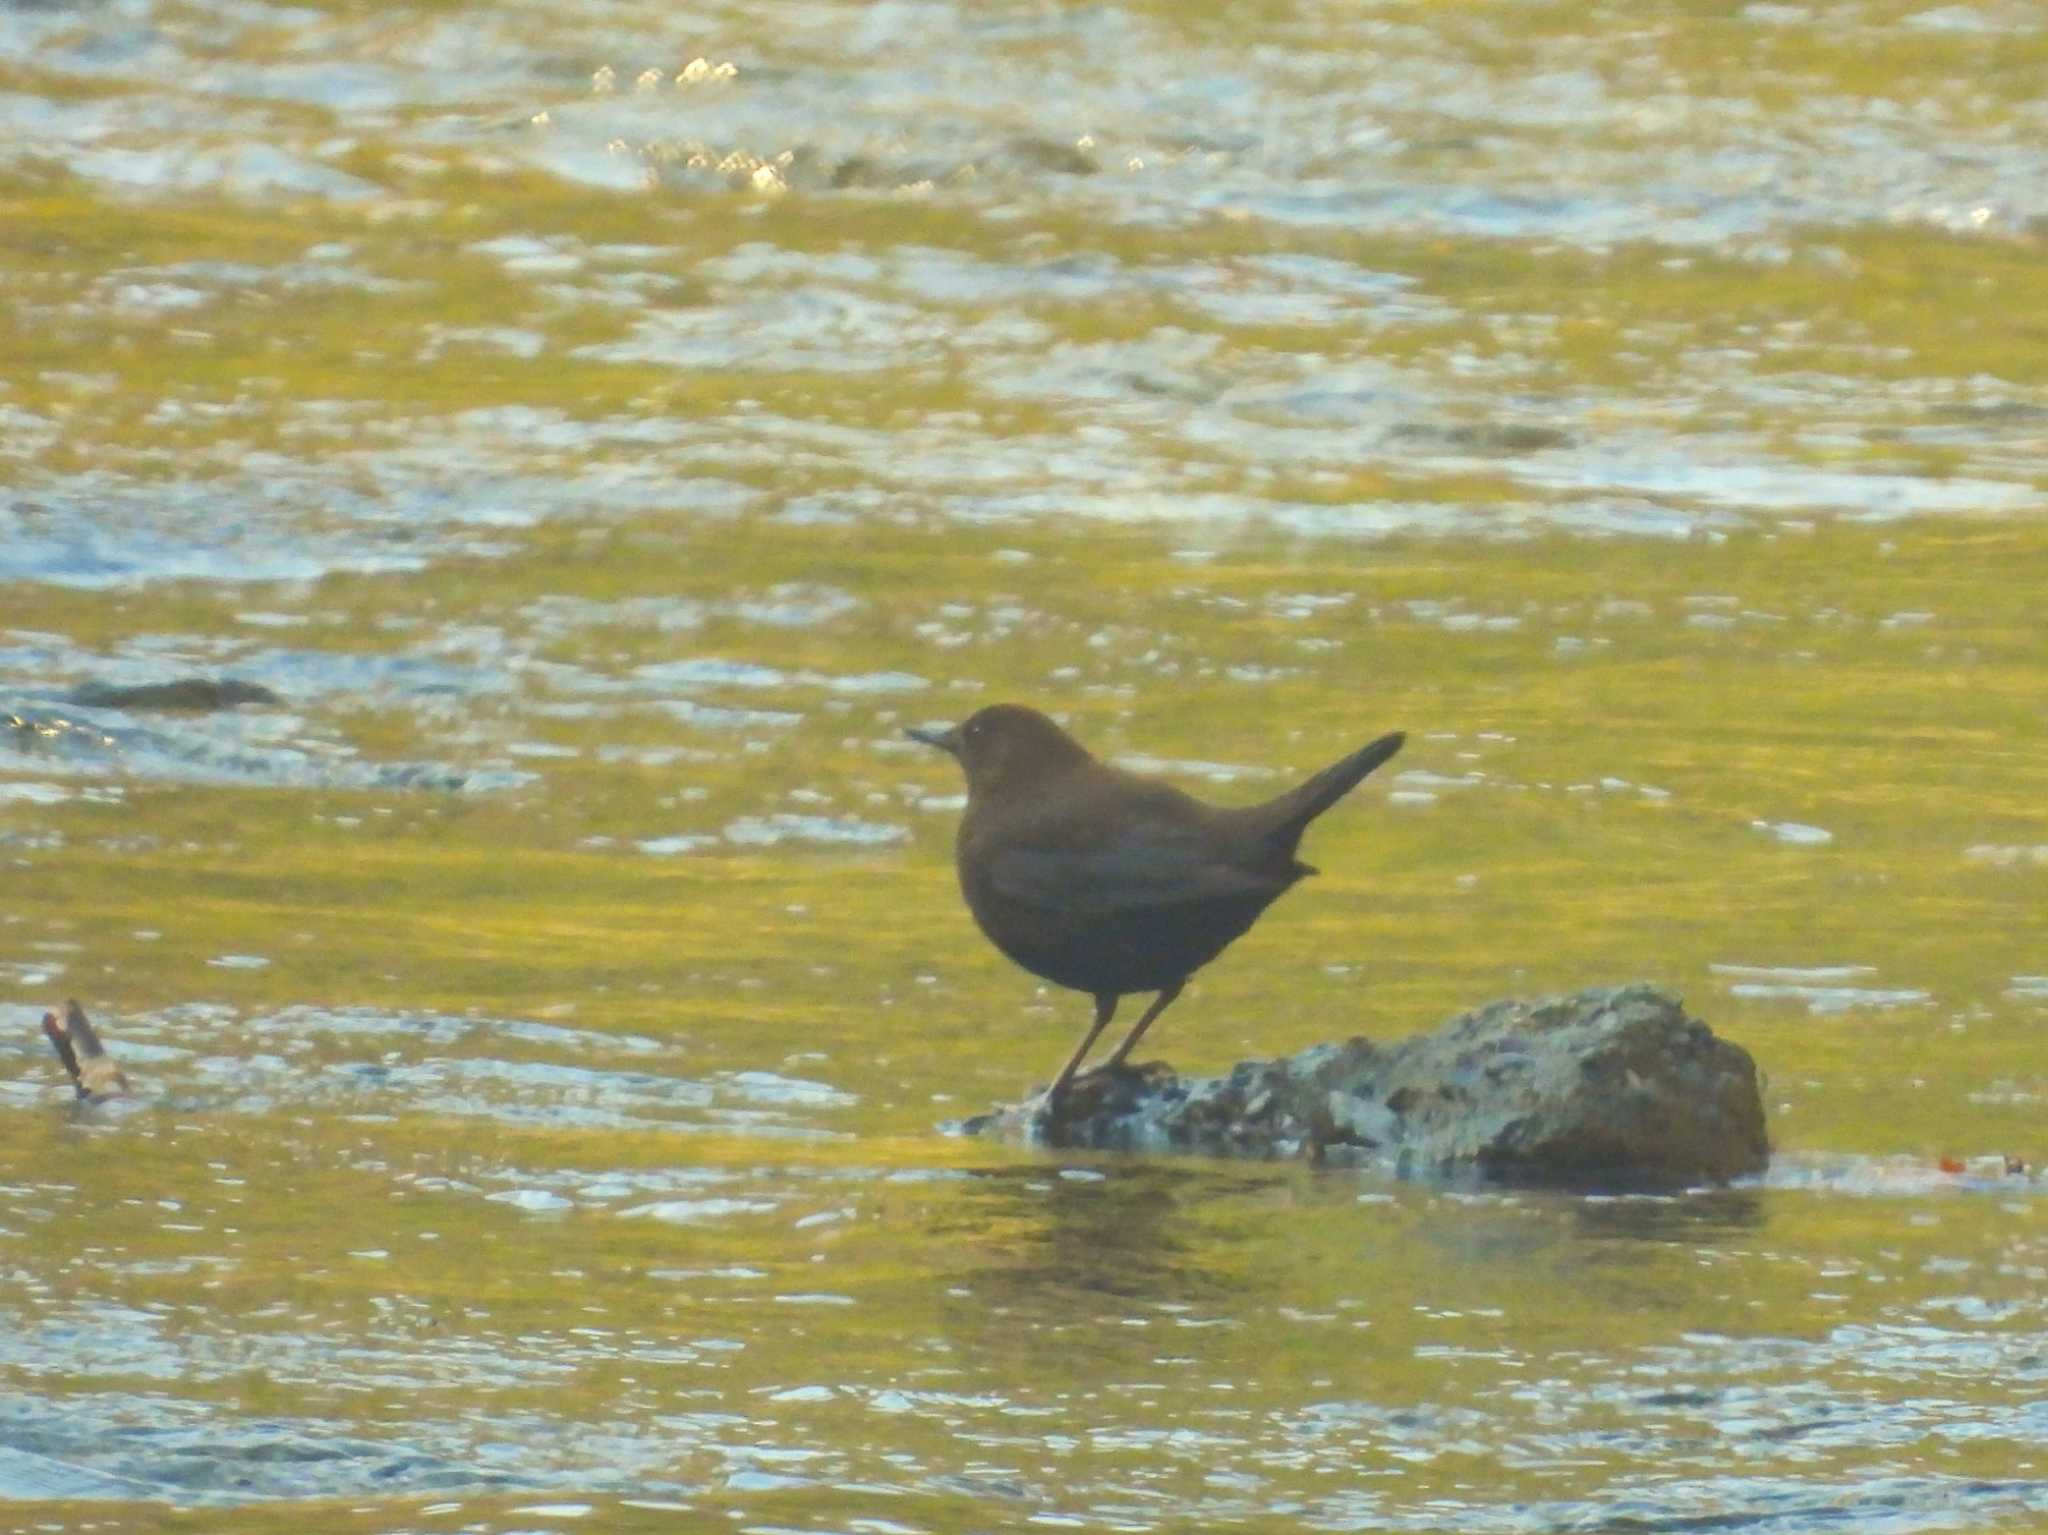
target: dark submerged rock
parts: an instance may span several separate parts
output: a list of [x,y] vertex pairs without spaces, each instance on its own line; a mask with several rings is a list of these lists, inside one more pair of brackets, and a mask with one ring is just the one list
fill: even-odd
[[1422,422],[1408,422],[1395,425],[1388,434],[1396,440],[1413,442],[1424,447],[1485,456],[1514,457],[1572,445],[1568,434],[1555,428],[1515,422],[1478,422],[1441,425]]
[[1385,1047],[1361,1038],[1315,1046],[1287,1058],[1242,1063],[1224,1078],[1183,1079],[1159,1063],[1080,1079],[1054,1110],[1040,1098],[968,1121],[963,1130],[1052,1145],[1261,1158],[1303,1157],[1328,1164],[1378,1167],[1401,1176],[1594,1189],[1661,1189],[1716,1182],[1762,1171],[1770,1155],[1755,1065],[1747,1050],[1717,1037],[1672,996],[1644,983],[1541,999],[1499,1001],[1453,1019],[1437,1031]]
[[191,677],[163,683],[123,686],[99,682],[82,683],[68,695],[68,701],[84,706],[132,710],[215,712],[247,704],[276,705],[283,702],[275,692],[260,684],[233,678]]

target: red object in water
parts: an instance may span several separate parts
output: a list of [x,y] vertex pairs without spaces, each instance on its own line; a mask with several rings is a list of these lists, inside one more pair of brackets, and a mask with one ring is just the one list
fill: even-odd
[[1967,1169],[1963,1160],[1950,1156],[1944,1156],[1939,1159],[1938,1166],[1942,1172],[1953,1175],[1962,1174]]

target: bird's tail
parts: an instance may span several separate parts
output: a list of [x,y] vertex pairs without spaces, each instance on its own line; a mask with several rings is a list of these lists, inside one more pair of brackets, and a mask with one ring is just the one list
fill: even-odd
[[1295,788],[1256,808],[1255,814],[1265,835],[1291,855],[1306,827],[1376,769],[1398,754],[1405,742],[1405,734],[1395,731],[1379,738],[1312,776]]

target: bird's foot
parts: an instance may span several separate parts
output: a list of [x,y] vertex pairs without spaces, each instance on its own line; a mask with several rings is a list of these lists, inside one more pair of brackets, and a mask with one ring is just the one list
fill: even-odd
[[1048,1147],[1101,1144],[1096,1135],[1103,1127],[1137,1110],[1179,1077],[1165,1061],[1151,1061],[1136,1065],[1106,1063],[1076,1075],[1058,1091],[1042,1087],[1020,1107],[1031,1140]]
[[1100,1084],[1123,1081],[1147,1081],[1162,1077],[1172,1077],[1176,1074],[1168,1063],[1162,1060],[1153,1060],[1135,1064],[1125,1060],[1108,1060],[1078,1075],[1075,1080],[1076,1084],[1093,1081]]
[[1066,1118],[1078,1109],[1096,1107],[1111,1094],[1162,1079],[1172,1079],[1177,1075],[1167,1062],[1154,1060],[1139,1064],[1107,1061],[1078,1073],[1064,1085],[1039,1089],[1034,1099],[1042,1112]]

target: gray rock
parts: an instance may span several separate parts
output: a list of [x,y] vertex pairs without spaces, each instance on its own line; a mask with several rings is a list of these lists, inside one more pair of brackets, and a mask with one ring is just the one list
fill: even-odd
[[1184,1080],[1159,1063],[1080,1079],[1054,1114],[1040,1098],[967,1121],[963,1131],[1051,1145],[1260,1158],[1304,1158],[1321,1163],[1376,1167],[1400,1176],[1598,1189],[1659,1189],[1722,1181],[1763,1170],[1770,1155],[1755,1065],[1747,1050],[1716,1036],[1671,996],[1645,983],[1528,1001],[1501,1000],[1456,1018],[1434,1032],[1385,1047],[1361,1038],[1315,1046],[1287,1058],[1242,1063],[1226,1077]]

